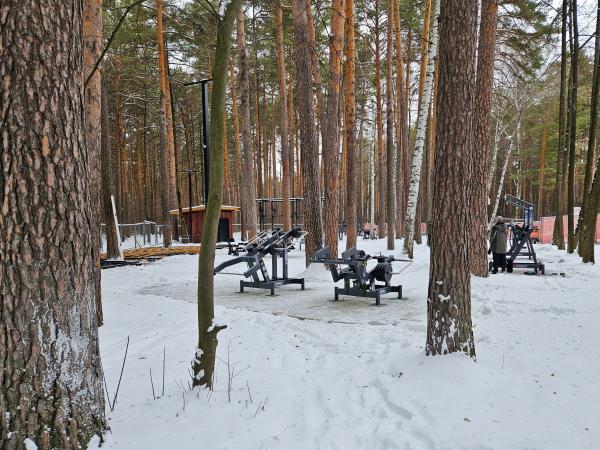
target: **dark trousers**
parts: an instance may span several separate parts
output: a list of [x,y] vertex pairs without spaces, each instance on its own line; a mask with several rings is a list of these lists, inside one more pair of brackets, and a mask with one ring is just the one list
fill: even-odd
[[499,253],[493,252],[493,271],[494,273],[498,271],[498,268],[501,268],[503,272],[505,271],[507,267],[506,254],[504,253]]

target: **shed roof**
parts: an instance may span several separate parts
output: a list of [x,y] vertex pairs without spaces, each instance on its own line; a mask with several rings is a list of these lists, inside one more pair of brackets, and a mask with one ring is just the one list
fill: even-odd
[[[241,207],[237,206],[227,205],[222,205],[221,207],[221,211],[239,211]],[[202,212],[206,210],[206,205],[199,205],[195,206],[192,206],[192,212]],[[179,209],[174,209],[169,211],[170,215],[174,215],[175,216],[179,214]],[[182,211],[184,214],[189,212],[189,207],[182,207]]]

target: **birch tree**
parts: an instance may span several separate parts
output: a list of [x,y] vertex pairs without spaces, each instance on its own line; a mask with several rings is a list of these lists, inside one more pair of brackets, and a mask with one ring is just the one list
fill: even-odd
[[439,31],[438,19],[440,12],[440,0],[435,0],[433,19],[430,37],[430,43],[428,51],[428,57],[426,77],[422,103],[419,108],[419,116],[417,120],[417,126],[415,144],[413,154],[409,187],[405,224],[405,232],[404,249],[410,258],[413,258],[414,239],[416,226],[415,222],[421,175],[421,171],[426,138],[427,124],[433,89],[434,75],[437,56],[437,52],[439,36]]

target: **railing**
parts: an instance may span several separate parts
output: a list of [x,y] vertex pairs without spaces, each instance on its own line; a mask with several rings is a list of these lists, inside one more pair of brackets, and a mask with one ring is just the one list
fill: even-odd
[[[143,247],[158,246],[163,244],[163,226],[150,221],[143,221],[143,222],[131,224],[119,224],[119,229],[121,237],[121,242],[120,244],[122,249],[135,249]],[[107,248],[106,231],[106,226],[102,222],[100,231],[101,243],[101,251],[105,252]]]

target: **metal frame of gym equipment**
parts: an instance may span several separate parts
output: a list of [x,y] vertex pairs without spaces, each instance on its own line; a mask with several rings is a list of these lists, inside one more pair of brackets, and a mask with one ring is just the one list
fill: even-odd
[[[266,205],[270,204],[271,226],[271,230],[276,229],[275,218],[277,211],[276,205],[283,202],[283,198],[257,198],[256,200],[259,212],[259,230],[266,230],[266,224],[265,220],[266,216]],[[298,202],[302,202],[304,198],[291,197],[290,199],[291,215],[293,221],[292,228],[296,228],[299,224]]]
[[[534,230],[534,218],[535,208],[533,204],[508,194],[505,194],[505,202],[519,208],[524,210],[523,226],[521,227],[515,224],[509,224],[512,236],[510,249],[507,253],[507,270],[510,274],[514,268],[520,268],[533,269],[533,272],[525,272],[526,274],[537,275],[538,273],[545,274],[545,265],[540,261],[538,261],[536,253],[534,249],[531,235]],[[491,272],[493,266],[493,262],[489,262],[489,267]],[[519,260],[516,258],[525,258],[526,256],[527,260]]]
[[[254,241],[244,246],[245,254],[231,259],[214,268],[214,274],[221,272],[228,267],[242,263],[246,263],[248,268],[242,275],[246,278],[251,278],[251,281],[240,280],[240,292],[244,292],[244,287],[270,290],[270,294],[274,295],[275,287],[291,284],[299,284],[304,291],[304,278],[288,278],[288,253],[294,239],[303,238],[307,233],[301,231],[298,227],[286,232],[280,229],[273,230],[269,233],[264,233]],[[270,254],[272,258],[272,267],[270,276],[262,258]],[[278,276],[278,258],[282,258],[282,276]]]
[[[391,256],[380,255],[373,257],[353,247],[343,252],[341,258],[332,258],[330,249],[326,247],[316,251],[313,262],[324,264],[330,270],[334,283],[344,280],[344,287],[334,286],[335,301],[339,301],[339,295],[374,298],[376,307],[381,305],[381,295],[394,292],[398,293],[398,299],[402,299],[402,285],[391,285],[392,271],[392,261],[400,261]],[[368,261],[375,258],[378,264],[368,272],[367,267]],[[376,285],[376,280],[385,283]],[[348,266],[340,269],[337,268],[343,265]]]

